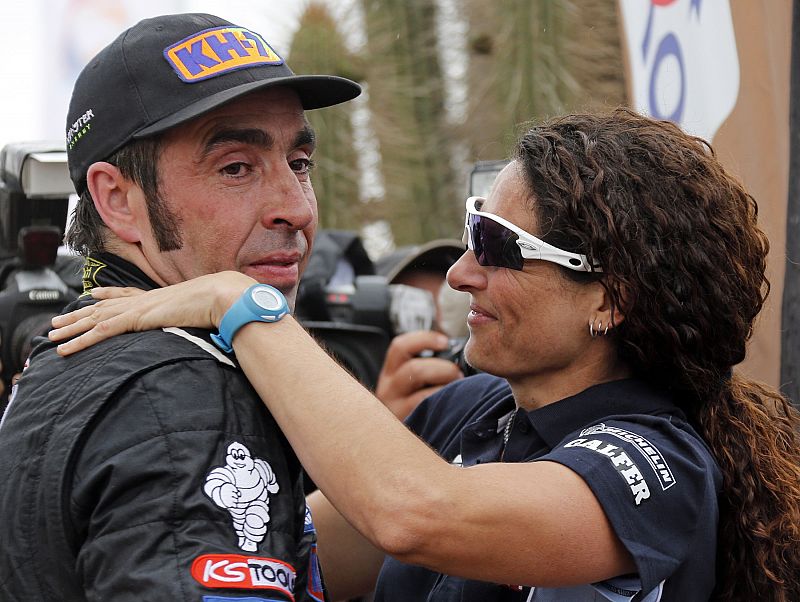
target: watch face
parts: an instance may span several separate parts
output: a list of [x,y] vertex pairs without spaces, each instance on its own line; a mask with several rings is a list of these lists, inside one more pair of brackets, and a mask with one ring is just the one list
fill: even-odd
[[276,310],[281,308],[283,304],[282,299],[277,295],[273,289],[265,287],[257,287],[251,293],[251,298],[258,306],[263,308],[266,310]]

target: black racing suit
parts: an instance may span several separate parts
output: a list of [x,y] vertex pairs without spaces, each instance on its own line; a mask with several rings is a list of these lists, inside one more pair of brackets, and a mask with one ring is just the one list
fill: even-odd
[[[57,356],[53,343],[38,343],[13,395],[0,430],[0,597],[4,602],[69,600],[123,601],[320,600],[324,598],[316,557],[316,535],[304,501],[301,466],[280,430],[232,358],[211,345],[208,330],[167,329],[117,336],[67,358]],[[119,285],[148,289],[156,287],[139,269],[117,257],[105,254],[86,260],[84,287]],[[93,302],[86,294],[67,309]]]

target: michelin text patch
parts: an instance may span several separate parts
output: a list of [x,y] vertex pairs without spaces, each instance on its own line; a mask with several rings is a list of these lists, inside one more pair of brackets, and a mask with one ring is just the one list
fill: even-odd
[[630,443],[640,452],[649,463],[663,490],[670,488],[676,483],[675,478],[666,460],[656,446],[651,443],[648,439],[636,433],[616,427],[610,426],[600,423],[600,424],[590,427],[581,431],[581,436],[586,436],[592,434],[604,433]]
[[163,53],[165,58],[183,81],[192,83],[227,73],[231,71],[256,65],[280,65],[284,60],[256,33],[240,27],[218,27],[202,31],[166,48]]

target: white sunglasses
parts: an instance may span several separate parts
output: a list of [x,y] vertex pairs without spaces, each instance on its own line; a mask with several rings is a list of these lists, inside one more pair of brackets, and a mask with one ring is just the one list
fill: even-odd
[[556,247],[523,230],[501,217],[491,213],[479,211],[486,199],[475,196],[466,199],[466,210],[465,229],[462,240],[474,254],[480,265],[522,270],[525,260],[533,259],[552,262],[575,271],[592,272],[602,272],[599,266],[592,267],[586,255],[572,253]]

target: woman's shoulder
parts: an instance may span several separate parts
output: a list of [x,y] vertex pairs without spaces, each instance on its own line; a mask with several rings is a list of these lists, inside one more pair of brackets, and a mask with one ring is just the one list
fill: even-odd
[[[580,426],[576,420],[571,429],[562,431],[549,453],[537,459],[559,463],[577,473],[591,489],[620,539],[635,559],[644,591],[649,591],[667,579],[666,591],[683,591],[687,583],[697,583],[713,574],[718,514],[718,495],[721,485],[721,474],[707,446],[670,397],[633,383],[619,383],[593,393],[595,401],[604,398],[608,401],[605,407],[587,415]],[[586,401],[590,398],[584,395],[580,401]],[[681,595],[674,599],[687,599]]]

